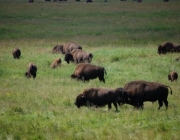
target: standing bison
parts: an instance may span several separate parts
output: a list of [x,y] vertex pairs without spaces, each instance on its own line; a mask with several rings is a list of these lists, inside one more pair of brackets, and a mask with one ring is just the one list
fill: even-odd
[[16,47],[15,47],[12,52],[12,54],[14,58],[15,59],[19,59],[21,55],[21,53],[20,49],[19,49]]
[[90,63],[91,63],[93,57],[92,53],[89,53],[84,51],[80,49],[74,49],[70,52],[72,53],[69,53],[65,54],[65,56],[64,60],[69,64],[70,61],[73,62],[77,63],[75,64],[82,63],[87,63],[85,62]]
[[51,68],[55,68],[61,64],[61,58],[58,58],[54,60],[51,64]]
[[176,81],[177,81],[178,77],[178,73],[174,71],[168,74],[168,80],[171,80],[171,82]]
[[66,43],[62,45],[57,45],[53,48],[52,52],[55,53],[60,53],[65,54],[69,53],[74,49],[81,49],[82,51],[82,47],[78,44],[74,42],[70,42]]
[[77,96],[75,103],[75,104],[79,109],[82,106],[92,106],[101,107],[107,105],[108,105],[108,108],[110,111],[111,107],[112,102],[115,107],[117,112],[118,109],[117,104],[117,103],[120,99],[121,100],[124,90],[118,89],[120,88],[113,90],[114,89],[100,88],[88,88],[90,89],[85,89],[82,93]]
[[167,110],[168,106],[168,100],[167,102],[168,93],[168,88],[170,88],[172,95],[172,91],[170,87],[159,83],[154,82],[140,81],[131,81],[124,86],[124,90],[127,92],[129,100],[127,103],[133,105],[135,107],[139,108],[139,107],[143,109],[143,102],[147,101],[154,102],[158,100],[159,106],[158,110],[159,109],[162,107],[163,103],[165,104]]
[[102,80],[105,84],[104,73],[107,74],[104,68],[104,67],[94,65],[87,63],[81,63],[77,65],[74,72],[71,76],[71,78],[75,79],[75,78],[83,80],[85,83],[85,81],[89,81],[90,79],[94,79],[98,77],[101,82]]
[[28,69],[26,73],[25,71],[25,75],[28,79],[29,78],[33,77],[34,80],[36,78],[37,66],[35,64],[31,63],[28,64]]

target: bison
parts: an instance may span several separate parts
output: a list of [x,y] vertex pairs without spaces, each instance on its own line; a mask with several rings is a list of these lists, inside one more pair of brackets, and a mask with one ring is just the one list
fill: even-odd
[[128,102],[125,103],[130,104],[134,106],[135,107],[144,109],[143,108],[143,102],[147,101],[154,102],[158,100],[159,105],[158,109],[160,109],[164,103],[166,107],[167,110],[168,106],[168,102],[167,100],[168,94],[168,88],[170,88],[172,95],[172,91],[171,87],[164,85],[160,83],[154,82],[143,81],[139,80],[140,81],[132,81],[126,84],[125,83],[124,90],[127,92]]
[[111,104],[113,103],[116,109],[116,111],[118,110],[117,103],[117,102],[121,100],[124,93],[124,90],[119,88],[114,90],[113,89],[103,88],[88,88],[90,89],[85,89],[82,93],[77,96],[75,103],[75,104],[79,109],[82,106],[91,106],[102,107],[106,105],[108,105],[108,109],[110,110],[111,108]]
[[26,73],[25,71],[25,75],[28,79],[29,78],[33,77],[34,80],[36,78],[37,66],[33,63],[29,63],[28,65],[28,69]]
[[53,50],[52,48],[52,53],[63,53],[63,45],[56,45],[57,46],[54,46]]
[[82,47],[78,44],[74,42],[70,42],[66,43],[62,45],[57,45],[53,48],[52,52],[55,53],[60,53],[65,54],[69,53],[74,49],[81,49],[82,51]]
[[168,80],[171,80],[171,82],[176,81],[177,81],[178,77],[178,73],[174,71],[173,71],[169,73],[168,76]]
[[12,54],[14,58],[15,59],[19,59],[21,55],[21,53],[20,49],[19,49],[16,47],[15,47],[12,52]]
[[77,63],[75,64],[82,63],[87,63],[85,62],[90,63],[91,63],[93,57],[92,53],[89,53],[84,51],[80,49],[74,49],[70,52],[72,53],[69,53],[65,54],[65,56],[64,60],[69,64],[70,61],[73,62]]
[[33,0],[29,0],[29,3],[33,3],[35,1]]
[[94,79],[98,77],[101,83],[102,80],[105,84],[104,73],[107,74],[105,68],[100,66],[93,65],[88,63],[81,63],[77,65],[74,72],[71,76],[71,78],[76,79],[74,78],[79,79],[80,79],[84,81],[85,83],[85,81],[89,81],[90,79]]
[[69,42],[65,44],[64,44],[63,48],[63,52],[64,54],[69,53],[74,49],[81,49],[82,51],[82,47],[78,44],[74,42]]
[[163,43],[163,44],[158,46],[158,52],[159,56],[161,54],[166,54],[167,52],[171,52],[174,46],[173,43],[169,42],[167,42]]
[[61,64],[61,58],[58,58],[54,60],[51,64],[51,68],[55,68]]

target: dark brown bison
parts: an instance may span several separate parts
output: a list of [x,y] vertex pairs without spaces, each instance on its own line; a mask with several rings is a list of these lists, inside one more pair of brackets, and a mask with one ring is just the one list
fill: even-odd
[[92,2],[94,1],[91,0],[86,0],[87,3]]
[[12,54],[14,58],[15,59],[19,59],[21,55],[21,53],[20,49],[18,49],[17,47],[13,49]]
[[25,75],[28,79],[29,78],[33,77],[34,80],[36,78],[37,66],[35,64],[31,63],[28,64],[28,69],[26,73],[25,71]]
[[61,62],[61,58],[58,58],[54,60],[51,64],[51,68],[57,68],[55,67],[60,66]]
[[28,3],[33,3],[35,1],[33,0],[27,0],[30,2]]
[[158,46],[158,52],[159,56],[161,54],[166,54],[168,52],[172,52],[174,46],[173,43],[169,42],[167,42],[163,43],[163,44]]
[[77,96],[75,103],[75,104],[79,109],[82,106],[92,106],[101,107],[107,105],[108,105],[108,109],[110,110],[111,108],[111,104],[113,103],[116,109],[116,111],[118,110],[117,103],[122,97],[124,93],[124,90],[119,88],[114,90],[113,89],[103,88],[88,88],[90,89],[85,89],[82,93]]
[[63,45],[56,45],[57,46],[54,46],[53,50],[52,48],[52,53],[63,53]]
[[143,102],[147,101],[154,102],[158,100],[159,106],[158,110],[159,109],[162,107],[163,103],[165,104],[167,110],[168,106],[168,102],[167,100],[168,94],[168,88],[170,88],[172,95],[172,89],[168,86],[158,83],[154,82],[140,81],[132,81],[126,84],[125,83],[124,90],[127,92],[129,100],[127,103],[133,105],[135,107],[144,109],[143,108]]
[[176,81],[177,81],[178,77],[178,73],[174,71],[172,73],[171,71],[168,75],[168,80],[171,80],[171,82]]
[[74,42],[69,42],[67,43],[66,43],[62,45],[56,45],[52,50],[53,53],[60,53],[65,54],[69,53],[74,49],[81,49],[82,51],[82,47],[78,44]]
[[74,49],[70,52],[72,53],[69,53],[65,54],[65,56],[64,60],[69,64],[70,61],[73,62],[77,63],[75,64],[82,63],[87,63],[85,62],[90,63],[91,63],[93,57],[92,53],[89,53],[84,51],[80,49]]
[[81,63],[77,65],[74,72],[71,76],[71,78],[76,79],[74,78],[79,79],[80,79],[84,81],[85,83],[85,81],[89,81],[90,79],[94,79],[98,77],[101,82],[102,80],[105,84],[104,73],[107,74],[104,68],[104,67],[94,65],[87,63]]

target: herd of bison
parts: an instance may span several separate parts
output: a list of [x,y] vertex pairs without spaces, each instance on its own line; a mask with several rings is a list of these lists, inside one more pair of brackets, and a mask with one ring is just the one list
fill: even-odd
[[[143,102],[148,101],[153,102],[158,101],[159,105],[158,110],[162,107],[164,102],[167,110],[168,106],[168,99],[167,101],[169,90],[172,95],[172,90],[169,86],[159,83],[155,82],[151,82],[139,80],[140,81],[131,81],[125,84],[123,88],[112,89],[104,88],[92,88],[86,89],[80,94],[76,97],[75,104],[79,109],[82,106],[87,106],[92,107],[90,106],[101,107],[107,105],[110,110],[112,102],[117,112],[118,108],[118,105],[128,104],[133,106],[138,109],[143,109]],[[84,51],[80,45],[74,42],[69,42],[62,45],[57,45],[52,49],[52,53],[59,53],[64,54],[64,59],[68,64],[71,62],[77,64],[75,69],[71,77],[72,79],[76,79],[84,81],[88,81],[92,79],[99,78],[99,80],[105,83],[104,74],[106,74],[106,71],[104,67],[99,66],[91,64],[93,58],[93,54],[88,52]],[[176,45],[170,42],[166,42],[158,46],[158,52],[157,50],[158,55],[175,52],[180,52],[180,45]],[[27,70],[24,75],[28,78],[34,77],[35,80],[37,71],[37,66],[33,63],[29,63]],[[175,81],[178,79],[178,74],[174,70],[168,74],[168,80]],[[19,48],[14,48],[12,54],[15,59],[19,59],[21,55],[21,52]],[[50,67],[55,68],[61,65],[61,58],[57,58],[51,63]],[[178,61],[180,57],[175,60]]]

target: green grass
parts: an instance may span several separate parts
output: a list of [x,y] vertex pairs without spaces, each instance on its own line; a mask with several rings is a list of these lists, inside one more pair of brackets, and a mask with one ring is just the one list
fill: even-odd
[[[180,63],[175,60],[180,54],[176,53],[158,56],[157,51],[157,46],[165,41],[171,41],[179,45],[180,20],[179,9],[180,2],[174,0],[167,3],[156,1],[151,2],[147,0],[140,3],[131,1],[123,2],[113,0],[106,3],[99,1],[88,4],[81,2],[70,1],[57,3],[40,1],[30,4],[24,1],[18,0],[16,2],[0,1],[0,88],[0,139],[28,140],[41,139],[53,140],[64,139],[90,140],[94,139],[133,140],[147,140],[152,139],[157,140],[161,139],[166,140],[172,139],[177,140],[180,138],[180,110],[179,105],[180,93],[179,80],[175,82],[168,81],[167,76],[170,70],[175,70],[179,73]],[[129,105],[124,105],[119,108],[119,112],[115,112],[114,105],[109,112],[107,106],[100,108],[89,108],[83,107],[79,109],[73,104],[77,95],[87,88],[94,87],[103,87],[112,88],[123,87],[126,82],[139,79],[159,82],[170,86],[174,93],[168,97],[169,105],[167,112],[164,106],[158,111],[158,103],[145,102],[144,110],[137,110]],[[64,60],[63,54],[52,54],[51,51],[55,45],[63,43],[67,41],[74,41],[82,45],[83,49],[93,53],[94,57],[91,63],[105,67],[107,74],[105,77],[106,83],[102,83],[97,79],[85,83],[70,79],[70,75],[74,72],[75,64],[69,64],[62,60],[62,65],[56,69],[51,69],[50,65],[53,60],[58,57]],[[24,74],[27,69],[28,62],[34,62],[38,68],[37,76],[36,80],[24,78]],[[14,47],[18,47],[22,52],[22,57],[18,60],[14,60],[11,53]]]

